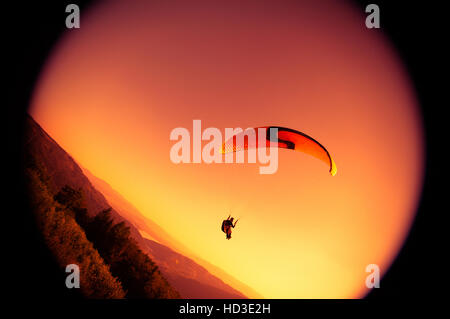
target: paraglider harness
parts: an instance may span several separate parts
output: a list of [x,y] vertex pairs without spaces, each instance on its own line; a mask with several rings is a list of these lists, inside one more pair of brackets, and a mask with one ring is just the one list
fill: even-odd
[[229,220],[223,220],[222,224],[221,229],[225,234],[226,232],[226,228],[231,227],[232,227],[232,222]]
[[236,220],[234,226],[233,224],[231,220],[230,221],[230,216],[225,220],[223,220],[221,227],[222,232],[226,233],[227,235],[227,239],[230,239],[231,237],[232,236],[228,234],[228,230],[231,226],[232,227],[234,228],[236,224],[239,219]]

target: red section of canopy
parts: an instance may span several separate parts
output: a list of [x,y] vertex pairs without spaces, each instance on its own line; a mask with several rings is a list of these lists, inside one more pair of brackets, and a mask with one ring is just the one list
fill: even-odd
[[[330,172],[333,176],[336,174],[337,170],[336,166],[328,151],[317,141],[311,137],[301,132],[286,128],[274,126],[267,126],[263,127],[250,128],[235,135],[224,143],[222,147],[222,152],[227,153],[261,147],[276,147],[290,149],[308,154],[320,160],[329,165]],[[268,138],[267,129],[277,129],[277,138]],[[262,138],[260,138],[260,134],[264,134]]]

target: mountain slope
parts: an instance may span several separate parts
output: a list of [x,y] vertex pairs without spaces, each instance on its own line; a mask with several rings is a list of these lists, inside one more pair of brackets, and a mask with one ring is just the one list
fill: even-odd
[[175,240],[158,225],[150,219],[146,218],[130,203],[119,193],[115,190],[107,183],[93,174],[87,169],[80,166],[86,176],[94,186],[98,190],[103,194],[111,206],[115,208],[122,216],[130,221],[139,230],[146,233],[148,237],[162,244],[170,247],[176,250],[185,252],[189,249]]
[[[166,233],[160,226],[145,216],[107,183],[94,175],[82,166],[82,170],[92,183],[105,197],[108,201],[121,215],[129,220],[141,233],[143,237],[152,241],[168,247],[175,253],[178,252],[191,259],[191,261],[198,265],[200,269],[205,269],[209,273],[216,277],[221,278],[220,283],[214,280],[212,282],[216,283],[215,287],[227,290],[234,295],[236,289],[245,295],[251,298],[260,299],[265,298],[248,286],[234,278],[218,267],[194,255],[189,249]],[[185,274],[185,278],[197,278],[200,282],[212,284],[205,279],[196,273],[203,273],[203,270],[195,272],[194,270],[191,274]],[[171,267],[171,273],[176,272],[177,267]],[[157,262],[163,260],[156,255]],[[169,276],[166,270],[165,276]],[[224,282],[227,286],[222,286]],[[183,271],[182,269],[177,271]],[[232,286],[234,289],[230,289]],[[161,250],[156,251],[161,252]]]
[[[94,215],[105,209],[111,207],[104,196],[93,186],[89,180],[83,173],[81,169],[71,156],[54,141],[29,115],[27,118],[27,131],[25,143],[26,150],[29,153],[28,160],[32,158],[39,160],[39,164],[45,169],[46,173],[50,178],[49,183],[50,192],[54,195],[63,187],[67,185],[74,189],[82,189],[87,210],[90,214]],[[145,247],[145,242],[137,229],[127,220],[120,215],[116,210],[112,209],[111,214],[115,222],[124,222],[130,227],[131,235],[140,245]]]
[[[107,201],[104,195],[95,188],[72,157],[63,150],[31,117],[27,117],[27,124],[28,129],[25,146],[29,155],[27,160],[37,159],[49,178],[48,184],[51,195],[55,195],[61,188],[67,185],[74,189],[82,189],[87,210],[92,216],[107,208],[112,207],[111,216],[115,222],[124,222],[130,229],[130,236],[138,242],[139,247],[151,257],[163,264],[163,259],[160,257],[154,258],[162,251],[166,251],[170,249],[161,245],[158,250],[152,249],[147,240],[142,237],[135,224],[124,218],[116,208]],[[177,284],[185,292],[181,294],[183,298],[198,298],[202,291],[208,291],[210,294],[203,294],[203,298],[245,298],[245,296],[210,274],[202,267],[191,261],[185,263],[190,265],[190,271],[191,275],[187,277],[182,275],[178,274],[182,269],[178,267],[173,268],[167,267],[163,272],[169,273],[168,269],[170,269],[170,276],[169,281],[173,281],[177,285],[172,285],[178,290]],[[204,274],[202,283],[193,275],[198,272]],[[179,259],[187,258],[186,257],[179,255]],[[189,282],[189,286],[186,286],[186,282]],[[213,286],[209,285],[211,282]]]
[[149,254],[156,263],[161,271],[171,284],[176,287],[181,295],[188,295],[192,298],[213,299],[227,298],[234,299],[241,299],[246,297],[238,291],[230,287],[218,278],[212,275],[204,268],[196,263],[191,259],[184,256],[163,245],[151,240],[146,239],[149,249]]

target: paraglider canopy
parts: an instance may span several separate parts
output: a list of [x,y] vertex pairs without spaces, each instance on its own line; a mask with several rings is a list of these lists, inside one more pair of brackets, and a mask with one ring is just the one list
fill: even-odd
[[[226,141],[222,146],[222,153],[226,154],[227,153],[262,147],[275,147],[289,149],[305,153],[310,155],[326,163],[329,167],[329,171],[332,176],[336,175],[337,169],[335,162],[325,147],[316,140],[306,134],[293,129],[277,126],[265,126],[263,127],[250,128],[235,135]],[[261,128],[265,133],[264,144],[260,145],[260,139],[258,136]],[[257,137],[253,139],[248,138],[250,130]],[[270,133],[272,129],[276,129],[278,132],[277,136],[274,136]]]

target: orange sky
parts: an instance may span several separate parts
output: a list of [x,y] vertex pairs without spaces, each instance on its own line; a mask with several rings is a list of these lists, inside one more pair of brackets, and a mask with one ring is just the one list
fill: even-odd
[[[280,0],[255,6],[254,2],[164,2],[157,5],[138,1],[105,1],[87,13],[82,12],[81,29],[67,31],[47,63],[37,86],[30,113],[54,139],[82,165],[107,182],[146,215],[199,256],[220,267],[268,298],[303,298],[360,297],[365,294],[365,265],[376,263],[384,273],[400,248],[415,213],[423,172],[423,151],[422,130],[415,97],[405,71],[394,51],[379,31],[364,28],[364,13],[341,1],[304,1],[294,5]],[[310,156],[287,150],[280,150],[278,172],[272,175],[259,175],[259,164],[173,164],[169,158],[171,130],[176,127],[192,128],[192,119],[201,119],[203,127],[242,127],[280,125],[305,132],[327,147],[337,165],[338,174],[331,178],[327,166]],[[229,242],[220,230],[220,222],[230,211],[241,219]]]

